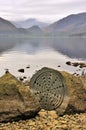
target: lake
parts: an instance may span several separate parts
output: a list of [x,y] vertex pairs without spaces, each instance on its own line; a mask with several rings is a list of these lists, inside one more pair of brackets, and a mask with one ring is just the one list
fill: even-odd
[[[62,37],[54,38],[9,38],[3,37],[1,38],[0,39],[0,76],[4,74],[5,70],[5,69],[9,69],[10,72],[14,75],[18,77],[23,76],[27,76],[27,78],[29,78],[38,70],[43,67],[49,67],[54,68],[58,70],[67,71],[73,73],[77,71],[78,67],[69,66],[65,64],[68,61],[73,61],[71,62],[77,61],[86,62],[86,38],[70,37],[66,37],[60,38]],[[22,73],[18,72],[18,69],[21,69],[22,67],[25,71],[25,73]],[[81,73],[83,71],[83,67],[82,69],[77,73]],[[85,73],[86,71],[84,67]]]

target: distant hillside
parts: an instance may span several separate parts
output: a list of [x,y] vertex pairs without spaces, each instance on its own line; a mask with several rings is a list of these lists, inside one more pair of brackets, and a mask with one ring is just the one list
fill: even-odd
[[17,30],[17,28],[10,22],[2,18],[0,18],[0,34],[11,33],[18,31]]
[[16,37],[21,36],[23,36],[20,34],[24,34],[22,35],[24,36],[38,35],[36,36],[41,35],[43,34],[43,32],[40,28],[40,27],[35,25],[31,27],[26,29],[24,28],[18,28],[14,26],[16,25],[14,25],[10,22],[9,21],[2,18],[0,18],[0,36],[4,35],[3,36],[5,35],[6,36],[10,35],[15,34],[15,36],[18,36]]
[[[3,34],[3,35],[5,34],[9,35],[7,34],[14,34],[14,32],[17,37],[21,35],[22,36],[21,34],[23,34],[24,37],[26,34],[27,38],[29,36],[47,36],[45,37],[50,36],[60,36],[58,35],[63,36],[63,35],[76,36],[86,36],[86,13],[81,13],[79,14],[73,14],[66,17],[58,21],[53,23],[50,25],[46,24],[48,23],[39,22],[38,20],[34,19],[29,19],[25,21],[22,21],[14,24],[18,24],[17,27],[10,22],[2,18],[0,18],[0,35]],[[46,26],[47,25],[49,26]]]
[[42,29],[38,26],[34,25],[36,26],[33,26],[27,29],[29,34],[36,35],[42,35],[43,33]]
[[20,21],[16,22],[17,21],[13,22],[12,22],[16,27],[21,28],[19,27],[24,28],[29,28],[33,26],[40,26],[38,27],[42,28],[49,25],[48,24],[48,23],[41,22],[36,19],[32,18],[30,19],[28,19],[24,21]]
[[15,36],[23,34],[26,35],[27,34],[28,36],[28,30],[23,28],[18,28],[14,26],[16,25],[14,25],[9,21],[2,18],[0,18],[0,33],[1,37],[3,35],[8,35],[6,36],[10,35],[15,34]]
[[65,33],[65,32],[69,34],[79,34],[77,33],[81,34],[85,34],[86,32],[86,13],[82,13],[78,14],[73,14],[66,17],[50,25],[45,28],[46,31],[48,32]]

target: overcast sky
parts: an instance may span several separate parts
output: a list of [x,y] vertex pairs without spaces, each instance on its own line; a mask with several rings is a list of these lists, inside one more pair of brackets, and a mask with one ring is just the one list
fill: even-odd
[[17,21],[20,20],[24,20],[30,18],[36,18],[42,21],[52,22],[55,21],[59,20],[59,19],[71,14],[74,14],[82,12],[86,12],[86,0],[0,0],[0,17],[2,17],[8,20],[14,21],[17,20]]

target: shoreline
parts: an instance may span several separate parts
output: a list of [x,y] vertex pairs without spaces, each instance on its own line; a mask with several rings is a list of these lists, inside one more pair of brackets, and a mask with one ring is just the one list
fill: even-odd
[[86,128],[86,113],[82,113],[78,114],[77,113],[73,115],[69,115],[59,116],[54,113],[56,112],[52,112],[51,110],[51,112],[43,110],[41,111],[40,111],[36,117],[31,119],[24,120],[20,120],[17,122],[16,122],[0,123],[0,130],[40,130],[38,129],[43,130],[85,130]]

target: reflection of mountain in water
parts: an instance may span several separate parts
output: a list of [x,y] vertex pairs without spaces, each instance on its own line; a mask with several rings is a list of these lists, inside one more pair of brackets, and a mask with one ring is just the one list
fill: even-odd
[[64,54],[69,56],[70,57],[82,58],[86,58],[86,39],[84,38],[32,38],[34,39],[30,38],[24,39],[23,38],[19,39],[15,38],[16,39],[8,38],[0,38],[0,53],[8,50],[13,50],[22,52],[22,51],[27,53],[29,54],[33,53],[37,53],[39,51],[47,49],[52,49],[56,51],[58,51]]
[[0,38],[0,53],[1,53],[8,50],[9,49],[14,47],[15,45],[15,41],[14,40],[10,38],[11,39],[7,38],[3,37],[5,38]]

